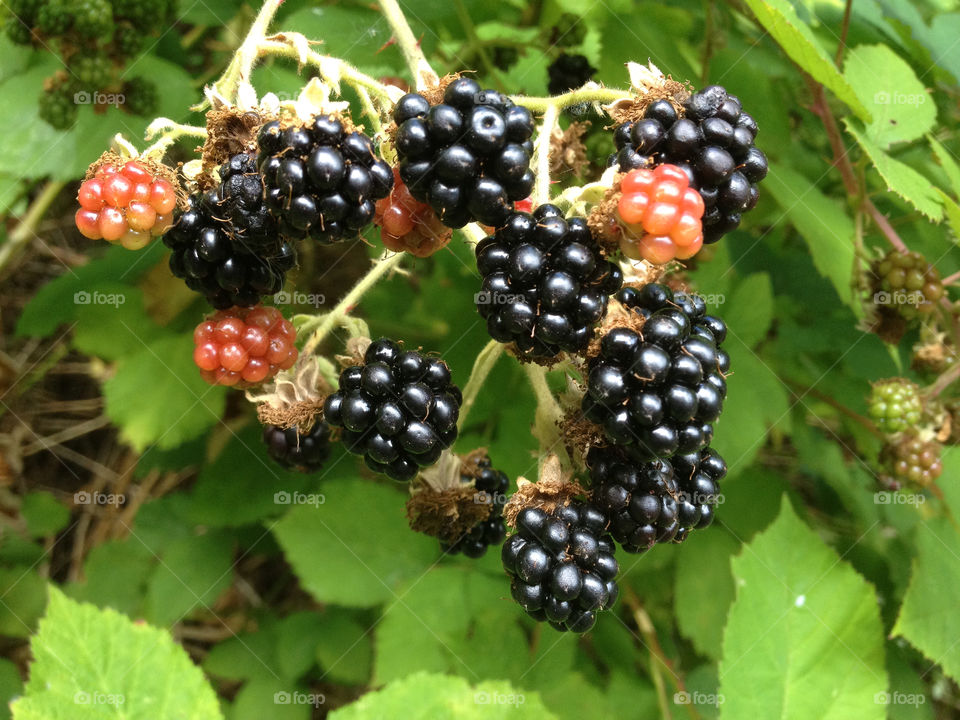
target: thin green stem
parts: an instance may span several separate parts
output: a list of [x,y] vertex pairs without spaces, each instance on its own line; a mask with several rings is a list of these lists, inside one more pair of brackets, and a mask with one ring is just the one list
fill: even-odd
[[283,0],[266,0],[254,20],[243,42],[220,79],[214,85],[215,90],[221,95],[231,102],[235,100],[240,82],[249,82],[253,67],[259,57],[259,45],[266,36],[267,30]]
[[554,107],[559,110],[579,104],[599,102],[606,103],[621,99],[630,98],[630,91],[599,87],[601,88],[582,88],[560,95],[552,97],[539,97],[511,96],[511,100],[516,104],[525,107],[533,112],[545,113],[549,107]]
[[940,375],[930,387],[926,395],[927,399],[932,399],[936,397],[960,377],[960,363],[957,363]]
[[564,467],[570,467],[571,461],[564,445],[561,441],[559,430],[559,423],[563,415],[562,409],[550,389],[546,379],[546,371],[542,366],[527,362],[523,367],[529,380],[537,401],[534,425],[534,435],[540,443],[542,462],[548,454],[553,453],[559,456]]
[[417,90],[438,85],[439,77],[429,64],[426,59],[421,48],[396,0],[377,0],[380,6],[409,68]]
[[19,223],[9,235],[6,243],[0,246],[0,272],[10,262],[26,243],[37,237],[36,229],[44,214],[66,183],[59,181],[48,181],[31,204]]
[[302,356],[310,356],[332,329],[342,323],[352,309],[364,295],[368,291],[386,274],[401,263],[404,253],[396,253],[380,259],[373,267],[341,300],[330,313],[328,313],[303,347]]
[[555,105],[551,105],[546,110],[539,128],[534,156],[534,160],[537,171],[536,183],[533,197],[535,205],[548,203],[550,199],[550,151],[553,132],[557,124],[559,116],[559,108]]
[[[179,139],[183,137],[191,137],[201,139],[205,139],[207,135],[206,129],[201,127],[186,125],[169,121],[169,124],[165,125],[158,131],[151,131],[149,127],[145,138],[149,141],[159,134],[159,138],[154,143],[143,150],[140,156],[161,160],[169,148]],[[156,119],[152,125],[157,122]]]
[[457,423],[458,429],[462,428],[471,409],[483,385],[494,366],[503,353],[504,345],[496,340],[490,340],[476,357],[467,383],[463,391],[463,398]]

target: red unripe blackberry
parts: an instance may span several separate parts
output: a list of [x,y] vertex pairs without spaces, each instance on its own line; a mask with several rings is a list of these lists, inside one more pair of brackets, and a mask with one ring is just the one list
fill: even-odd
[[618,165],[621,172],[663,164],[672,164],[681,168],[689,178],[691,186],[701,194],[705,207],[702,223],[705,243],[712,243],[739,226],[742,216],[756,205],[758,198],[757,184],[766,176],[768,169],[766,156],[753,144],[758,128],[753,118],[742,110],[739,99],[719,86],[709,86],[689,97],[680,115],[668,100],[659,100],[650,104],[641,119],[619,125],[613,133],[617,152],[610,156],[609,165]]
[[446,246],[452,237],[452,230],[441,223],[430,206],[415,199],[401,179],[398,169],[393,168],[394,184],[390,195],[377,202],[374,223],[381,228],[381,239],[387,248],[395,252],[408,252],[417,257],[427,257]]
[[873,301],[877,304],[893,310],[908,318],[932,312],[945,293],[939,272],[922,254],[915,252],[904,253],[894,249],[873,265],[874,285]]
[[674,259],[688,259],[699,251],[703,243],[701,219],[704,211],[704,201],[698,192],[690,186],[686,175],[678,166],[663,164],[652,169],[642,168],[632,170],[621,179],[617,214],[621,228],[620,248],[630,259],[643,259],[653,264],[664,264]]
[[904,485],[918,489],[926,488],[935,482],[942,474],[941,445],[933,440],[924,441],[917,433],[911,432],[886,444],[881,451],[880,460],[884,470],[880,478],[882,484],[892,490],[900,489]]
[[536,621],[546,621],[556,630],[583,633],[592,628],[600,611],[608,609],[615,603],[619,590],[615,580],[620,568],[614,556],[614,542],[607,533],[608,517],[593,503],[574,501],[546,513],[542,508],[529,507],[518,513],[516,521],[517,532],[504,542],[501,554],[503,568],[511,578],[511,594],[515,601]]
[[81,234],[90,239],[104,239],[132,250],[141,249],[153,238],[161,235],[170,227],[177,200],[175,188],[167,179],[156,174],[143,162],[131,160],[118,167],[111,163],[100,167],[94,176],[81,183],[77,198],[80,207],[75,214],[75,223]]
[[204,380],[210,384],[243,387],[256,385],[272,378],[281,370],[289,369],[296,361],[298,354],[295,344],[296,332],[292,324],[274,307],[257,306],[252,308],[234,308],[218,311],[198,325],[194,332],[194,360]]

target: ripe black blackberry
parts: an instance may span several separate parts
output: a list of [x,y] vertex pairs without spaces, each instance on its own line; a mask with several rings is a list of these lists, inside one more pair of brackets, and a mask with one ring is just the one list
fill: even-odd
[[671,457],[673,476],[679,492],[678,499],[678,516],[679,527],[673,542],[678,543],[683,542],[691,531],[707,527],[713,522],[715,509],[719,499],[719,483],[726,476],[727,466],[720,454],[709,446],[700,451]]
[[430,205],[445,226],[458,228],[473,220],[495,227],[503,225],[512,209],[512,203],[527,197],[534,186],[534,176],[529,166],[533,150],[531,139],[534,127],[530,112],[493,90],[484,90],[472,79],[460,78],[447,85],[442,103],[431,106],[423,96],[412,92],[403,96],[394,107],[393,118],[397,125],[394,141],[399,161],[399,174],[415,199]]
[[220,168],[221,182],[217,189],[191,196],[188,209],[180,214],[173,226],[163,236],[164,243],[174,251],[169,261],[173,275],[184,279],[191,289],[204,295],[216,309],[225,309],[235,305],[247,307],[257,304],[262,296],[278,292],[282,287],[286,271],[295,266],[296,254],[291,244],[277,236],[276,226],[262,202],[262,186],[254,156],[246,153],[234,156]]
[[503,510],[509,485],[509,478],[504,472],[493,469],[489,458],[485,456],[475,458],[476,469],[470,474],[461,476],[461,481],[468,484],[473,482],[477,495],[484,494],[476,501],[485,501],[491,505],[491,512],[488,518],[479,523],[453,543],[440,543],[441,549],[448,554],[462,553],[469,558],[479,558],[485,554],[489,546],[499,544],[505,539],[506,529],[503,517]]
[[265,187],[267,205],[278,220],[281,232],[292,239],[312,238],[323,245],[356,236],[373,221],[376,201],[387,196],[394,185],[391,167],[378,158],[370,138],[358,131],[350,131],[335,115],[318,115],[309,124],[284,126],[276,120],[265,124],[258,133],[258,163]]
[[501,342],[514,342],[520,351],[539,357],[551,357],[561,351],[582,351],[591,339],[595,324],[605,315],[608,296],[619,289],[622,282],[622,273],[616,265],[603,259],[585,220],[581,218],[564,219],[559,209],[552,205],[540,205],[532,214],[520,212],[511,214],[501,228],[478,244],[476,250],[477,266],[483,278],[480,292],[475,297],[476,308],[485,320],[491,337]]
[[576,54],[569,55],[564,53],[558,56],[548,67],[548,92],[552,95],[557,95],[580,87],[590,80],[598,69],[592,67],[585,56]]
[[607,533],[608,519],[602,511],[591,503],[575,501],[548,513],[539,508],[526,508],[517,515],[517,532],[504,543],[501,555],[504,569],[511,578],[511,595],[526,612],[537,621],[546,621],[557,630],[581,633],[590,630],[595,623],[597,613],[612,606],[619,594],[615,579],[619,569],[612,540]]
[[608,441],[622,447],[635,461],[645,461],[698,451],[710,444],[713,434],[713,422],[719,417],[726,392],[725,374],[729,371],[729,355],[719,348],[726,336],[726,326],[719,318],[705,314],[705,304],[699,296],[673,292],[662,284],[649,284],[641,288],[627,287],[618,294],[617,300],[646,319],[640,331],[625,327],[614,327],[602,338],[598,355],[589,361],[586,394],[581,404],[585,417],[602,426]]
[[271,458],[284,467],[307,473],[314,472],[320,469],[329,456],[331,428],[325,421],[316,421],[307,434],[301,434],[296,427],[284,428],[274,425],[264,425],[262,439]]
[[442,360],[425,357],[417,351],[403,351],[393,340],[381,339],[372,343],[366,351],[363,364],[346,368],[340,375],[338,391],[328,396],[324,406],[324,418],[330,425],[343,428],[341,438],[348,451],[364,456],[367,466],[396,480],[405,481],[415,477],[419,467],[431,465],[438,460],[443,449],[450,447],[457,437],[457,422],[462,395],[459,388],[452,383],[449,369]]
[[631,462],[614,447],[594,446],[589,452],[587,458],[592,486],[592,500],[610,517],[610,534],[628,553],[643,553],[659,543],[674,541],[680,529],[678,517],[678,490],[671,463],[665,459],[641,463]]
[[647,109],[642,120],[620,124],[613,133],[617,152],[610,156],[609,165],[617,164],[622,172],[642,167],[667,163],[679,166],[687,173],[692,186],[700,192],[706,209],[703,218],[704,243],[712,243],[739,226],[742,214],[752,209],[759,199],[757,184],[766,176],[768,168],[765,154],[753,145],[758,129],[755,120],[741,109],[740,100],[719,86],[709,86],[691,96],[685,103],[682,117],[667,100],[654,101]]

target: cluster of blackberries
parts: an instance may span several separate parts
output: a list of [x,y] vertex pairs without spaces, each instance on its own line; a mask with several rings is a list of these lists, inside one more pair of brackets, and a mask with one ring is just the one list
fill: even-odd
[[438,460],[443,449],[448,448],[457,437],[457,422],[462,395],[458,387],[452,383],[449,369],[443,361],[425,357],[418,351],[403,351],[393,340],[381,339],[372,343],[366,351],[363,364],[346,368],[340,375],[338,391],[329,395],[324,404],[324,418],[330,425],[343,428],[341,437],[348,451],[364,456],[365,462],[373,470],[400,481],[412,479],[420,467],[431,465]]
[[583,633],[594,627],[597,612],[612,607],[618,595],[618,587],[615,581],[619,568],[615,558],[613,541],[607,533],[608,519],[600,509],[590,503],[574,501],[549,513],[539,508],[526,508],[517,515],[517,532],[505,542],[502,551],[503,567],[511,577],[511,595],[530,616],[539,621],[546,621],[557,630]]
[[712,243],[739,226],[742,214],[755,207],[758,197],[757,183],[765,177],[768,169],[766,157],[753,143],[758,130],[755,119],[742,111],[740,101],[720,86],[710,86],[690,96],[684,105],[684,116],[680,116],[669,101],[661,100],[651,103],[640,120],[620,124],[613,133],[617,152],[610,156],[610,165],[617,164],[622,172],[665,163],[677,165],[687,173],[692,187],[700,192],[706,208],[703,217],[704,243]]
[[262,186],[253,155],[239,153],[221,167],[222,181],[217,189],[190,196],[188,209],[180,214],[175,223],[163,236],[164,243],[173,250],[169,266],[176,277],[183,278],[191,289],[204,295],[214,308],[223,309],[236,305],[247,307],[257,304],[262,296],[276,293],[282,289],[285,273],[296,264],[296,254],[291,244],[279,238],[275,225],[262,203]]
[[80,104],[91,103],[98,92],[111,92],[124,95],[124,101],[116,104],[124,111],[139,115],[150,115],[156,107],[156,87],[149,79],[137,77],[124,84],[118,74],[126,60],[142,50],[146,37],[170,26],[175,16],[176,0],[121,0],[9,0],[11,15],[5,26],[8,37],[15,43],[46,48],[57,47],[67,72],[66,78],[53,77],[39,100],[39,116],[56,129],[66,129],[75,122]]
[[445,553],[454,554],[461,553],[470,558],[479,558],[485,554],[489,546],[501,544],[506,534],[506,529],[503,517],[503,510],[509,485],[509,478],[504,472],[493,469],[489,457],[483,456],[475,459],[476,468],[471,468],[470,474],[461,475],[461,482],[466,484],[473,483],[477,494],[476,502],[486,502],[491,505],[491,514],[451,544],[441,542],[441,548]]
[[926,488],[935,482],[942,473],[941,445],[934,440],[924,440],[915,430],[898,437],[889,439],[880,452],[881,472],[878,477],[881,485],[889,490],[898,490],[905,486],[915,490]]
[[726,337],[726,326],[719,318],[705,314],[705,303],[698,295],[675,294],[665,285],[651,283],[640,288],[626,287],[618,295],[618,301],[645,319],[641,331],[625,327],[614,327],[602,338],[598,355],[590,360],[586,394],[581,405],[586,417],[602,426],[608,441],[622,447],[635,461],[645,461],[698,451],[710,444],[713,434],[712,424],[720,415],[726,392],[725,376],[730,364],[729,355],[718,347]]
[[472,79],[460,78],[447,85],[442,103],[431,106],[427,99],[416,93],[405,94],[396,104],[392,115],[397,127],[394,141],[399,161],[399,173],[414,198],[429,205],[446,226],[458,229],[472,220],[494,227],[502,225],[511,211],[513,202],[527,198],[536,180],[529,166],[533,150],[531,139],[534,127],[530,112],[494,90],[484,90]]
[[933,311],[944,294],[944,288],[939,271],[919,252],[901,252],[894,249],[872,265],[873,283],[873,300],[879,306],[889,311],[894,311],[906,317],[911,318]]
[[491,337],[501,342],[514,342],[520,351],[543,357],[551,357],[561,351],[584,351],[592,336],[595,324],[605,315],[609,295],[618,290],[622,282],[622,273],[616,265],[602,258],[585,220],[581,218],[564,219],[563,214],[554,205],[541,205],[532,213],[514,212],[496,232],[479,243],[476,248],[477,266],[483,278],[481,290],[475,297],[476,308],[485,320]]
[[286,428],[268,424],[264,426],[262,437],[270,457],[283,467],[309,473],[319,470],[330,455],[330,443],[331,427],[323,420],[314,423],[310,431],[302,435],[296,427]]
[[389,194],[393,184],[393,173],[389,165],[377,157],[371,139],[361,132],[348,130],[335,115],[317,115],[310,124],[284,126],[278,121],[267,122],[258,133],[258,163],[265,187],[267,204],[279,222],[281,233],[290,238],[310,238],[327,245],[357,234],[373,221],[376,202]]
[[558,95],[570,90],[579,88],[589,81],[598,70],[592,67],[585,56],[576,54],[569,55],[564,53],[556,58],[548,67],[548,92],[552,95]]

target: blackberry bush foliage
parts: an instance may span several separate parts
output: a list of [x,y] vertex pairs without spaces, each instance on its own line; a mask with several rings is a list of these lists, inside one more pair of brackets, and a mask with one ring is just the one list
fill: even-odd
[[517,532],[504,543],[502,554],[503,567],[511,578],[511,596],[535,620],[548,622],[554,629],[581,633],[590,630],[596,622],[596,614],[613,606],[620,592],[615,580],[619,570],[612,541],[607,533],[608,520],[604,513],[591,503],[573,501],[548,513],[539,508],[525,508],[517,517]]
[[549,358],[561,351],[577,352],[584,350],[591,339],[595,325],[605,315],[608,296],[619,289],[623,275],[617,266],[603,258],[585,219],[579,218],[565,219],[559,209],[552,205],[542,205],[531,213],[512,213],[497,232],[480,242],[476,249],[477,267],[483,278],[480,291],[475,297],[476,309],[486,321],[491,337],[500,342],[513,342],[520,352]]
[[254,156],[245,153],[236,155],[220,168],[221,181],[217,189],[191,195],[187,208],[163,237],[164,243],[171,248],[170,267],[174,275],[183,279],[192,290],[202,294],[214,308],[225,309],[234,306],[248,307],[257,304],[263,296],[275,294],[282,289],[285,275],[296,263],[296,254],[292,245],[278,234],[277,224],[267,210],[263,198],[263,184],[256,168]]
[[399,161],[399,173],[414,198],[429,205],[444,225],[458,229],[473,220],[496,228],[504,223],[511,212],[511,203],[526,198],[533,188],[534,176],[529,166],[533,148],[531,138],[534,128],[531,113],[495,91],[482,89],[473,79],[459,78],[446,86],[441,103],[431,104],[422,94],[410,93],[399,99],[393,111],[393,119],[397,126],[394,142]]
[[754,144],[758,129],[756,121],[742,109],[739,99],[719,86],[710,86],[688,97],[680,114],[668,100],[659,100],[650,104],[641,119],[619,125],[614,134],[617,151],[609,160],[623,172],[666,163],[678,166],[687,174],[691,185],[701,194],[705,209],[703,217],[704,243],[712,243],[740,225],[742,214],[754,208],[759,197],[757,185],[766,175],[768,169],[766,157]]
[[622,447],[635,459],[643,461],[699,451],[711,442],[713,435],[713,424],[720,416],[727,388],[724,376],[730,369],[730,358],[720,347],[726,336],[726,325],[717,317],[705,314],[705,303],[698,295],[675,294],[665,285],[649,284],[640,288],[626,287],[618,294],[618,300],[644,321],[640,330],[628,326],[612,327],[603,336],[596,356],[589,361],[586,394],[581,405],[585,416],[601,426],[606,437],[612,443]]
[[362,364],[348,367],[340,374],[338,391],[327,397],[324,406],[324,418],[330,425],[341,428],[341,439],[349,452],[362,455],[369,469],[400,481],[412,480],[420,467],[432,465],[457,437],[457,422],[462,395],[458,387],[452,383],[449,369],[444,362],[412,350],[403,351],[393,340],[381,339],[369,345]]
[[320,114],[309,123],[284,125],[277,120],[264,125],[257,137],[259,150],[258,161],[265,188],[266,203],[278,220],[281,233],[291,239],[312,239],[324,245],[357,236],[374,220],[376,202],[388,195],[393,185],[393,173],[389,165],[378,158],[370,138],[336,116]]

